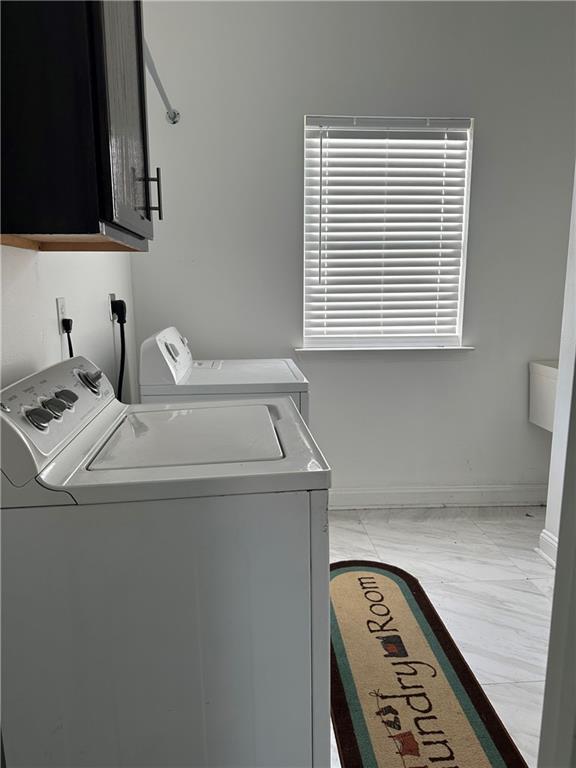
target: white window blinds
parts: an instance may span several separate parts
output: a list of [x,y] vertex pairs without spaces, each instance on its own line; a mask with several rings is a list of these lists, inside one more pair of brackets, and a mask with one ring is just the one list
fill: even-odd
[[375,347],[456,346],[461,344],[467,226],[472,140],[472,119],[313,117],[305,118],[305,168],[304,347]]

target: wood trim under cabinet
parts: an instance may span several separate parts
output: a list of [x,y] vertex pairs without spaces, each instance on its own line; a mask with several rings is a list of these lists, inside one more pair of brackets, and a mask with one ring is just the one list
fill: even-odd
[[141,252],[140,250],[114,240],[101,234],[90,235],[82,235],[78,234],[69,236],[63,235],[20,235],[4,234],[0,235],[0,244],[28,250],[48,252],[69,252],[73,251],[84,252],[110,251],[115,252]]
[[0,236],[0,244],[3,245],[24,249],[37,251],[39,248],[39,243],[35,241],[16,235],[4,234]]

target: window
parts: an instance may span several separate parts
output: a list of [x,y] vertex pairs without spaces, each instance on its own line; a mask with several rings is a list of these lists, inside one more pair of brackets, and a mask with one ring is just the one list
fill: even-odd
[[327,348],[447,347],[461,345],[468,207],[473,124],[472,119],[309,117],[305,118],[304,348]]

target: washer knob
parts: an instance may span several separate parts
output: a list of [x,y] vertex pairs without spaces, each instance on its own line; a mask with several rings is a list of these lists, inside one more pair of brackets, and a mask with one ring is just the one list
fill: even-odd
[[35,428],[41,431],[47,430],[49,424],[54,418],[53,414],[43,407],[36,407],[25,412],[26,417]]
[[97,370],[92,372],[88,371],[79,371],[78,376],[81,382],[91,391],[95,394],[99,394],[100,390],[100,379],[102,378],[103,374],[101,370]]
[[58,420],[62,418],[62,414],[68,409],[68,407],[65,402],[54,397],[55,398],[50,398],[42,402],[42,406],[50,412]]
[[54,397],[62,401],[66,407],[66,408],[71,409],[78,400],[78,395],[74,392],[68,389],[65,389],[54,392]]

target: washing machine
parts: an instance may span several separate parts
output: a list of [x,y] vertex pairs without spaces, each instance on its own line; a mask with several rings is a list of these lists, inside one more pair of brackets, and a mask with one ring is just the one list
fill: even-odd
[[176,768],[257,768],[329,768],[329,630],[327,497],[331,471],[289,396],[263,396],[246,401],[220,399],[202,402],[125,405],[116,400],[109,379],[89,360],[78,356],[19,381],[1,391],[2,461],[2,727],[7,764],[13,768]]
[[226,395],[246,399],[250,399],[272,394],[290,395],[304,419],[308,423],[309,395],[309,383],[292,359],[250,359],[194,360],[187,339],[174,327],[169,327],[149,337],[141,344],[139,378],[141,402],[169,402],[216,399]]

